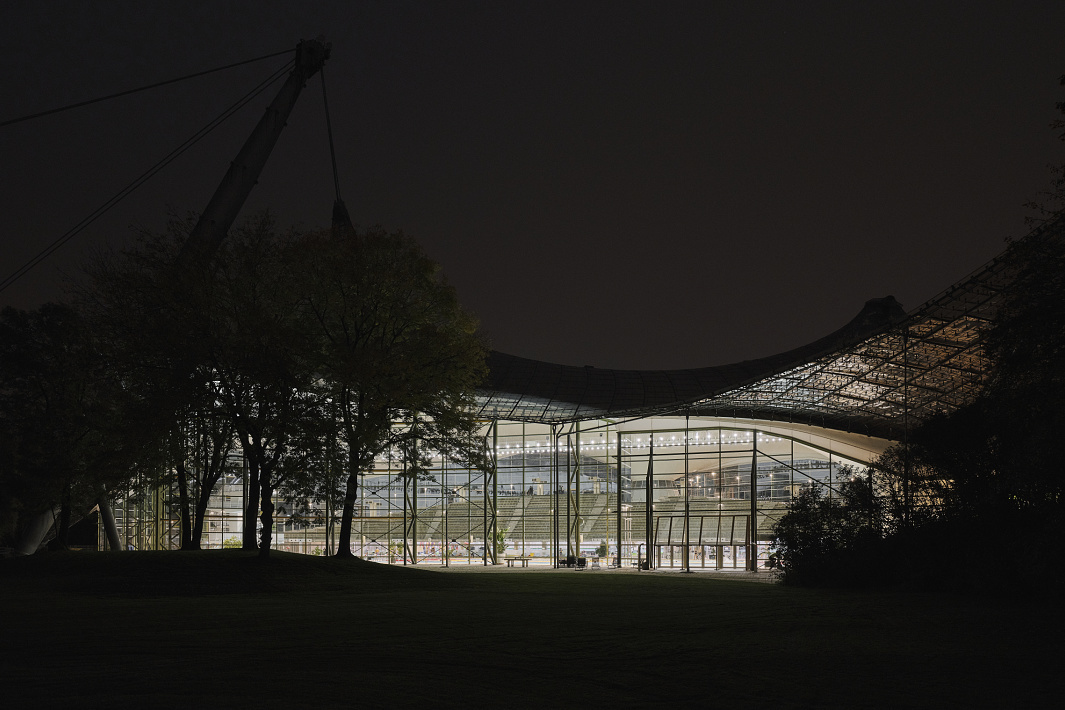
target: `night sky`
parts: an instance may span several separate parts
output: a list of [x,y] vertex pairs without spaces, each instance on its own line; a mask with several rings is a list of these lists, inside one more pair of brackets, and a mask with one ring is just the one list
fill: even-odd
[[[517,355],[567,364],[640,369],[705,366],[764,356],[815,340],[847,322],[869,298],[894,295],[909,311],[983,264],[1026,230],[1024,203],[1049,185],[1048,163],[1065,161],[1064,148],[1050,128],[1065,66],[1065,2],[973,3],[259,2],[5,2],[0,8],[0,50],[5,61],[0,121],[286,49],[321,34],[334,46],[325,70],[342,192],[356,225],[400,229],[418,238],[480,321],[494,348]],[[286,60],[277,59],[0,129],[2,279],[135,178]],[[168,213],[201,211],[276,89],[263,95],[0,297],[0,304],[26,308],[62,296],[61,283],[92,252],[122,244],[133,226],[164,229]],[[334,195],[319,77],[303,93],[244,213],[270,208],[282,225],[327,226]]]

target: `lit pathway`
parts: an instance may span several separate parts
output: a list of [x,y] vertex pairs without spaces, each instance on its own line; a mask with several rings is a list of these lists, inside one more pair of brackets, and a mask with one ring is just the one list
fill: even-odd
[[[605,567],[601,569],[591,569],[579,570],[571,568],[554,568],[547,565],[535,565],[525,568],[519,566],[509,567],[504,564],[499,565],[457,564],[445,567],[439,565],[422,563],[416,566],[417,569],[453,573],[494,574],[589,574],[593,575],[604,574],[616,575],[620,574],[633,575],[679,575],[686,574],[678,567],[671,568],[665,567],[649,571],[641,571],[630,567],[622,568]],[[704,569],[693,566],[692,573],[717,579],[726,580],[765,583],[776,583],[779,579],[776,573],[767,571],[749,572],[743,569]]]

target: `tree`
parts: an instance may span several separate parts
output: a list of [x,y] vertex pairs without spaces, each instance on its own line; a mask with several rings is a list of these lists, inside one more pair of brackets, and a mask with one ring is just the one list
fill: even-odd
[[[1030,222],[1037,224],[1053,220],[1059,216],[1065,208],[1065,161],[1049,165],[1052,175],[1050,188],[1039,194],[1039,199],[1034,199],[1026,203],[1026,206],[1034,211],[1034,216],[1030,217]],[[1050,128],[1056,132],[1059,140],[1065,143],[1065,101],[1058,101],[1054,106],[1062,116],[1051,122]],[[1065,75],[1060,75],[1059,84],[1065,88]]]
[[[300,283],[288,263],[290,235],[277,235],[269,217],[261,214],[235,229],[207,263],[187,263],[176,258],[194,220],[172,220],[167,235],[141,234],[136,244],[120,255],[97,263],[93,269],[93,285],[82,295],[113,348],[113,359],[153,414],[155,423],[169,432],[180,489],[187,485],[188,426],[210,426],[210,461],[200,468],[202,479],[193,536],[185,536],[185,544],[193,546],[194,531],[201,528],[206,501],[219,478],[233,435],[237,438],[248,466],[249,497],[244,517],[243,546],[266,556],[270,552],[274,491],[297,470],[286,464],[286,457],[304,455],[320,417],[316,374],[309,369],[307,328]],[[261,512],[262,543],[256,542],[256,517]],[[186,487],[183,508],[189,505]]]
[[[0,509],[5,509],[9,535],[14,534],[15,518],[47,514],[58,504],[55,544],[61,548],[66,546],[66,533],[74,515],[102,499],[106,490],[126,482],[135,467],[150,459],[156,447],[146,440],[137,420],[131,426],[122,424],[132,410],[129,396],[101,353],[97,337],[81,315],[70,306],[51,303],[29,313],[6,308],[0,318],[0,420],[3,432],[0,472]],[[31,553],[36,545],[32,541],[22,551]]]
[[[131,246],[118,253],[102,254],[87,267],[88,281],[82,284],[77,294],[81,308],[87,313],[111,369],[124,384],[139,408],[133,418],[158,439],[166,460],[159,462],[157,475],[163,476],[163,468],[172,468],[178,489],[182,549],[199,549],[208,499],[225,469],[227,455],[234,445],[235,435],[215,396],[214,376],[198,345],[202,340],[203,314],[210,309],[216,294],[212,268],[175,269],[175,259],[194,220],[172,218],[165,234],[138,231]],[[198,493],[194,501],[190,496],[190,488]],[[171,482],[160,477],[160,485]]]
[[[156,441],[164,458],[151,466],[160,486],[170,483],[164,471],[172,468],[178,485],[181,549],[198,549],[207,502],[225,464],[221,449],[231,446],[233,432],[218,415],[211,374],[194,345],[199,341],[200,315],[214,296],[209,269],[176,270],[173,264],[193,220],[171,218],[167,232],[159,235],[146,230],[136,233],[132,244],[121,252],[101,254],[86,267],[87,277],[76,293],[80,309],[86,314],[110,369],[124,385],[134,409],[125,423],[135,422]],[[205,432],[204,422],[223,425]],[[190,486],[199,493],[196,500],[190,500]],[[206,455],[204,444],[207,440],[212,451]]]
[[438,274],[438,269],[413,240],[402,234],[373,229],[362,233],[339,229],[308,235],[294,244],[309,288],[305,302],[315,325],[315,369],[320,375],[340,423],[340,435],[346,447],[346,483],[337,556],[351,556],[351,533],[360,475],[372,470],[375,458],[391,450],[404,461],[408,477],[425,477],[431,451],[450,460],[476,466],[486,466],[484,443],[478,436],[472,394],[485,372],[485,349],[477,337],[475,320],[460,308],[454,291]]
[[[985,396],[979,405],[991,427],[987,446],[994,464],[998,493],[1021,506],[1053,508],[1045,514],[1060,516],[1065,497],[1057,445],[1065,420],[1061,404],[1065,399],[1065,270],[1065,160],[1053,165],[1051,187],[1028,206],[1036,210],[1038,216],[1029,220],[1038,226],[1030,235],[1011,244],[1002,262],[1014,274],[1013,282],[1003,299],[986,338],[986,352],[993,365]],[[1065,143],[1065,100],[1055,103],[1060,116],[1050,126]],[[1060,84],[1065,88],[1065,75],[1060,76]]]
[[249,469],[250,487],[257,488],[258,495],[250,498],[245,514],[244,547],[253,547],[256,511],[261,511],[260,556],[269,555],[274,508],[273,493],[299,469],[285,458],[303,456],[317,444],[322,417],[322,393],[311,350],[310,323],[304,308],[308,283],[293,266],[298,241],[273,234],[271,221],[263,217],[233,233],[217,252],[217,299],[204,315],[200,347],[214,377],[214,393],[235,428]]
[[[185,425],[177,428],[171,438],[173,445],[171,454],[178,486],[181,523],[181,550],[199,550],[201,543],[207,509],[212,492],[224,475],[233,471],[230,456],[236,447],[235,429],[230,421],[216,412],[210,411],[214,402],[206,402],[205,410],[191,412],[185,420]],[[196,494],[193,501],[190,493],[190,481]]]
[[1012,245],[1005,257],[1006,266],[1015,272],[1014,281],[1000,306],[986,340],[986,351],[992,363],[991,375],[981,407],[991,425],[988,447],[992,454],[1002,493],[1026,505],[1059,505],[1064,502],[1065,484],[1061,478],[1058,445],[1065,422],[1065,412],[1060,404],[1065,400],[1065,274],[1065,216],[1060,214],[1027,238]]
[[[865,558],[854,556],[854,550],[875,550],[880,582],[912,582],[924,585],[988,586],[987,578],[978,579],[975,572],[992,559],[1012,584],[1046,585],[1061,578],[1060,566],[1032,541],[1055,539],[1065,521],[1065,485],[1062,481],[1059,448],[1060,433],[1065,427],[1065,308],[1065,223],[1059,215],[1011,246],[1001,261],[1014,279],[1000,297],[995,318],[985,332],[985,351],[990,364],[986,388],[975,401],[953,412],[925,421],[910,434],[908,442],[889,449],[871,465],[866,481],[872,507],[846,494],[855,492],[844,486],[839,501],[825,499],[814,492],[798,497],[777,529],[783,550],[785,581],[805,584],[871,579]],[[873,510],[880,522],[867,530],[847,523],[848,515]]]
[[[874,495],[880,508],[882,534],[889,535],[920,527],[930,521],[942,516],[949,497],[950,481],[944,478],[941,468],[934,462],[936,458],[932,451],[920,443],[909,442],[891,447],[875,460],[868,468],[865,477],[871,488],[870,495]],[[951,433],[942,432],[936,435],[937,441],[939,436],[955,434],[954,427],[950,425]]]

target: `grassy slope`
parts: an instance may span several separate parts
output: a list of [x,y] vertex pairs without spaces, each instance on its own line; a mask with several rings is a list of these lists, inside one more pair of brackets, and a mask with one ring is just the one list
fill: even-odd
[[898,593],[864,593],[795,589],[694,576],[587,572],[491,574],[447,574],[277,553],[266,565],[240,551],[191,553],[57,554],[0,562],[3,644],[0,654],[0,686],[5,700],[32,700],[41,708],[81,702],[91,707],[250,707],[261,698],[267,707],[532,706],[638,706],[647,704],[803,707],[984,707],[1002,704],[1055,707],[1062,655],[1062,613],[1056,603]]

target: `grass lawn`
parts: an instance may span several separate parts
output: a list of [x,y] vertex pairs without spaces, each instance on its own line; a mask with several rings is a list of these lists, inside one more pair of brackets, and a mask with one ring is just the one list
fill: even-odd
[[387,707],[639,707],[649,705],[747,707],[1061,707],[1062,607],[1058,599],[970,598],[934,594],[806,590],[693,575],[617,571],[519,570],[501,574],[407,569],[279,553],[264,563],[240,550],[191,553],[56,553],[0,561],[0,703],[5,707]]

